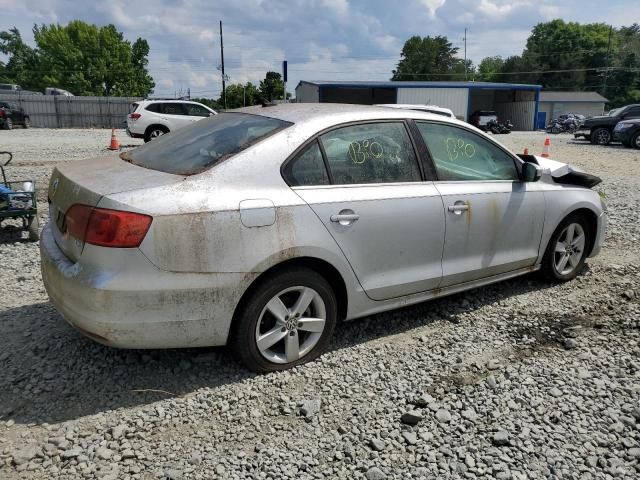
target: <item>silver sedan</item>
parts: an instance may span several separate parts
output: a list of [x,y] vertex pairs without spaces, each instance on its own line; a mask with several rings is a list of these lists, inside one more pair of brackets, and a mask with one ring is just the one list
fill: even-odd
[[456,120],[418,111],[349,105],[292,104],[253,108],[220,114],[123,154],[59,166],[53,172],[49,188],[50,216],[41,241],[43,279],[52,302],[71,325],[98,342],[122,348],[162,348],[228,345],[250,369],[263,372],[288,368],[316,358],[328,346],[336,321],[357,318],[469,289],[539,270],[551,281],[570,281],[581,271],[586,258],[599,252],[604,236],[606,208],[593,188],[600,180],[571,166],[540,157],[516,155],[474,127]]

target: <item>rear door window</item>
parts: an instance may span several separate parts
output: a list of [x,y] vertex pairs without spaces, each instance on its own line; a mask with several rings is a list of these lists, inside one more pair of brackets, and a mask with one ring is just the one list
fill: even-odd
[[161,109],[161,113],[169,115],[186,115],[186,111],[184,107],[184,104],[180,103],[163,103]]
[[162,136],[140,147],[120,155],[122,159],[145,168],[181,175],[191,175],[199,173],[236,154],[275,133],[291,125],[291,123],[268,117],[239,113],[223,113],[196,122],[190,127],[175,131],[168,135]]
[[420,182],[421,178],[416,156],[409,136],[404,124],[400,122],[389,122],[385,123],[374,123],[349,126],[330,131],[320,137],[335,184],[361,184],[407,182]]

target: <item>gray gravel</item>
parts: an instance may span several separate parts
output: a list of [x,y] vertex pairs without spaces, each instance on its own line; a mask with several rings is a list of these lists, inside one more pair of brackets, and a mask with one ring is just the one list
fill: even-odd
[[[469,478],[532,479],[637,479],[640,475],[640,192],[640,152],[616,147],[600,148],[560,135],[552,137],[552,156],[578,165],[602,177],[611,220],[606,247],[574,282],[555,286],[527,276],[421,305],[339,325],[329,352],[319,360],[287,372],[257,376],[242,369],[224,349],[121,351],[97,345],[69,328],[48,302],[40,279],[38,247],[7,226],[0,233],[0,325],[0,478],[36,479],[318,479],[322,478],[367,479]],[[54,164],[103,153],[110,134],[104,130],[38,130],[0,132],[1,148],[15,150],[15,174],[45,182]],[[540,151],[545,136],[537,133],[515,133],[499,139],[516,150]],[[121,143],[134,143],[120,134]]]

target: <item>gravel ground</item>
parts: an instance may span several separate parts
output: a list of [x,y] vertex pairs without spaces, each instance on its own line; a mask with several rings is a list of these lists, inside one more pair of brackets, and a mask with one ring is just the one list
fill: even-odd
[[[242,369],[224,349],[149,351],[119,351],[95,344],[66,325],[47,300],[40,277],[37,244],[24,241],[20,232],[7,227],[0,234],[0,325],[0,478],[94,479],[301,479],[326,478],[365,479],[458,478],[541,479],[640,478],[640,257],[640,152],[617,147],[599,148],[561,135],[552,137],[552,157],[575,164],[602,177],[611,217],[606,246],[574,282],[555,286],[529,276],[338,326],[330,351],[319,360],[287,372],[257,376]],[[110,136],[106,130],[37,130],[0,132],[0,148],[16,152],[12,175],[37,179],[42,189],[53,165],[101,153]],[[543,133],[516,133],[499,138],[516,151],[541,152]],[[120,134],[122,143],[137,144]]]

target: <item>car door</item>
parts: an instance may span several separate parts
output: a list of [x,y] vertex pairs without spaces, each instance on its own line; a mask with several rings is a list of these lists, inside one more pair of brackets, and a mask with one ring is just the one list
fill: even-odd
[[404,121],[383,121],[357,124],[339,127],[322,135],[307,145],[283,170],[284,177],[297,193],[314,211],[330,233],[344,254],[367,295],[372,299],[381,300],[420,292],[436,288],[441,280],[441,261],[444,236],[444,217],[442,201],[433,181],[423,181],[417,156]]
[[169,102],[161,104],[162,117],[167,123],[170,130],[175,130],[183,127],[191,123],[190,119],[186,114],[186,110],[183,103],[179,102]]
[[428,148],[438,179],[435,184],[443,199],[446,233],[442,264],[443,272],[442,287],[474,280],[531,266],[535,264],[539,251],[544,221],[545,207],[543,193],[538,183],[520,181],[518,162],[510,153],[484,136],[463,127],[433,122],[416,122],[419,131]]

